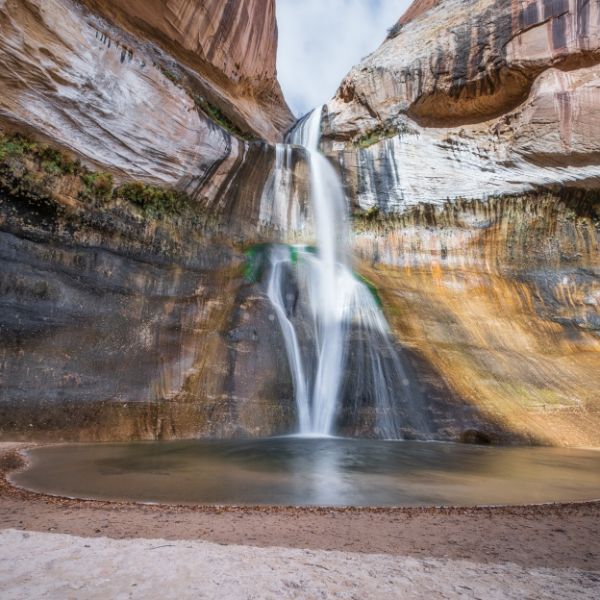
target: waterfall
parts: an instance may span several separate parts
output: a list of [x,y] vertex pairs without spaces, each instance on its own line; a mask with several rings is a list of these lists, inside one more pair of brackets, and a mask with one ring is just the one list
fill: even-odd
[[[275,310],[283,335],[294,387],[298,413],[299,433],[303,435],[332,435],[342,411],[348,420],[356,418],[365,403],[373,408],[375,416],[370,426],[371,433],[383,438],[396,439],[402,437],[402,429],[410,425],[413,431],[427,432],[428,428],[418,406],[418,398],[392,340],[388,325],[373,293],[353,272],[349,262],[349,218],[346,200],[340,178],[331,164],[319,150],[322,108],[318,108],[302,120],[288,137],[288,147],[302,146],[310,175],[310,195],[317,245],[316,249],[303,245],[288,246],[276,245],[270,251],[270,269],[268,296]],[[279,147],[271,185],[267,192],[267,204],[277,208],[275,216],[290,213],[290,204],[294,202],[292,185],[281,186],[281,181],[290,182],[289,173],[279,171],[286,168],[281,157],[289,155],[289,151]],[[400,423],[400,413],[411,422]],[[285,197],[272,198],[274,193]]]

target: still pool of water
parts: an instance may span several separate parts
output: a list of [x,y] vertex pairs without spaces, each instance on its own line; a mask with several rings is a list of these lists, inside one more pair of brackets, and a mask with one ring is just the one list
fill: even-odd
[[29,452],[30,467],[10,477],[16,485],[35,491],[70,497],[160,503],[194,504],[328,506],[419,506],[513,504],[600,499],[600,451],[545,448],[484,447],[442,443],[398,442],[338,439],[273,438],[253,441],[191,441],[61,445],[35,449]]

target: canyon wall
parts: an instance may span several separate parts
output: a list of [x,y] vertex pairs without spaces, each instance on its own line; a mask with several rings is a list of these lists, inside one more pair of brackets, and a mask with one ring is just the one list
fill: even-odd
[[275,12],[275,0],[241,0],[226,2],[219,0],[136,0],[125,2],[118,0],[84,0],[86,4],[108,19],[145,40],[150,40],[184,66],[191,69],[202,80],[219,101],[241,125],[263,139],[274,141],[292,124],[291,116],[282,94],[276,75],[277,27]]
[[[324,132],[327,151],[338,162],[353,205],[357,266],[378,288],[398,341],[426,363],[448,387],[447,397],[457,396],[482,417],[484,438],[499,439],[509,431],[520,442],[565,445],[599,446],[600,296],[600,1],[418,0],[398,22],[382,46],[351,71],[326,109]],[[449,430],[460,429],[455,419]]]
[[360,207],[367,208],[376,204],[385,210],[398,211],[411,204],[443,202],[447,199],[466,198],[476,199],[494,195],[529,191],[541,185],[597,186],[600,175],[600,2],[569,0],[544,1],[442,0],[435,2],[417,2],[393,29],[382,46],[352,70],[327,108],[326,135],[330,152],[343,162],[348,186]]
[[268,225],[269,211],[260,205],[275,153],[267,142],[278,140],[293,121],[274,75],[277,38],[273,1],[216,2],[211,0],[134,2],[74,2],[70,0],[0,0],[0,276],[0,436],[72,439],[180,438],[201,435],[260,435],[288,431],[293,423],[293,395],[281,343],[269,320],[270,308],[260,289],[244,277],[245,246],[256,242],[261,221]]
[[[447,386],[444,403],[436,410],[441,424],[448,399],[458,397],[465,403],[462,409],[454,402],[446,432],[455,437],[463,431],[474,429],[493,441],[598,447],[600,436],[600,200],[584,196],[560,196],[549,192],[473,201],[460,200],[442,205],[420,205],[392,218],[357,218],[355,240],[357,268],[377,287],[392,328],[404,348],[419,357]],[[474,424],[473,410],[478,411],[479,423]]]
[[[123,2],[108,0],[0,0],[0,369],[0,437],[46,439],[164,439],[206,436],[257,436],[290,432],[296,422],[292,383],[284,345],[266,289],[268,271],[262,244],[274,241],[312,241],[306,162],[301,151],[272,146],[293,122],[275,79],[276,30],[273,1],[160,0]],[[398,22],[381,48],[352,70],[324,111],[324,147],[339,168],[352,206],[356,268],[377,291],[418,396],[439,439],[600,447],[600,110],[599,0],[418,0]],[[357,386],[350,371],[344,385]]]
[[[0,124],[7,130],[28,131],[71,152],[89,164],[120,177],[176,186],[202,199],[212,201],[247,151],[247,139],[277,140],[294,121],[280,93],[275,74],[276,35],[273,2],[236,4],[224,13],[222,3],[200,1],[136,3],[89,2],[98,12],[71,0],[1,0],[0,5],[0,60],[4,66],[0,74]],[[233,62],[221,64],[226,53]]]

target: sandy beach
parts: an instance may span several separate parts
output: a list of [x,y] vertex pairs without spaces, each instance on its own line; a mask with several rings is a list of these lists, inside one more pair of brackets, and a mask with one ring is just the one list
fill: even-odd
[[0,496],[0,587],[3,598],[38,597],[58,598],[73,597],[180,597],[187,593],[206,598],[376,598],[380,597],[425,598],[596,598],[600,592],[600,503],[591,503],[518,507],[419,509],[233,508],[160,506],[84,501],[43,496],[13,488],[4,477],[19,464],[19,444],[3,444]]

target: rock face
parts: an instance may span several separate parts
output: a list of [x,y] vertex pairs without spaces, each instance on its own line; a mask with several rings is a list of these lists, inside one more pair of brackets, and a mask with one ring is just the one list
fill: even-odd
[[[117,9],[114,2],[90,2],[98,13],[70,0],[1,0],[0,5],[0,60],[4,66],[0,75],[0,124],[9,129],[26,130],[74,153],[88,163],[121,177],[177,186],[199,198],[214,199],[248,149],[241,137],[256,136],[274,141],[293,120],[281,97],[274,71],[276,32],[271,2],[226,4],[214,2],[186,2],[118,3],[128,9]],[[238,56],[247,39],[252,42],[243,62]],[[220,65],[221,55],[230,53],[233,64]],[[200,48],[200,40],[212,41],[206,49]]]
[[[0,162],[0,437],[30,436],[46,439],[163,439],[205,436],[264,435],[289,431],[295,420],[293,394],[282,340],[269,317],[273,313],[264,290],[244,277],[245,258],[240,245],[235,243],[236,226],[219,225],[214,213],[189,200],[181,209],[155,215],[153,206],[139,206],[119,197],[95,199],[83,193],[74,175],[39,172],[33,160],[13,157]],[[224,204],[222,220],[257,222],[257,215],[227,212]]]
[[245,0],[225,2],[221,0],[139,0],[124,2],[117,0],[84,0],[86,4],[113,22],[145,39],[151,40],[181,63],[201,76],[218,96],[221,104],[228,105],[233,117],[263,139],[274,141],[293,122],[276,77],[277,26],[275,15],[275,0]]
[[355,104],[354,116],[389,121],[402,111],[421,124],[431,126],[472,124],[509,112],[526,99],[536,78],[548,68],[571,70],[597,64],[600,60],[600,7],[596,1],[566,0],[501,0],[441,0],[415,3],[392,31],[384,44],[351,72],[341,85],[335,106],[342,113],[338,121],[331,123],[338,137],[352,133],[352,123],[343,114],[342,104]]
[[[600,69],[600,3],[571,0],[514,2],[460,0],[415,3],[383,45],[347,76],[334,100],[328,106],[328,123],[325,131],[331,151],[338,152],[347,168],[347,182],[362,207],[374,206],[378,197],[383,209],[394,210],[421,202],[442,202],[449,198],[473,198],[531,190],[536,186],[556,183],[590,185],[600,178]],[[423,164],[430,168],[431,176],[423,178]]]
[[[441,378],[448,387],[440,403],[427,399],[441,432],[457,440],[460,430],[476,429],[495,441],[558,445],[600,446],[600,404],[596,390],[600,384],[600,198],[535,194],[524,196],[417,206],[398,217],[356,221],[355,245],[361,271],[377,286],[396,337],[409,352],[421,357],[431,371],[418,374],[422,382]],[[462,409],[453,398],[461,398],[465,405]]]
[[[415,2],[380,48],[352,70],[327,108],[326,145],[332,157],[338,160],[356,212],[355,245],[362,270],[378,288],[397,338],[448,385],[450,394],[467,402],[467,412],[454,408],[445,430],[456,435],[458,428],[475,430],[493,440],[512,438],[531,443],[598,446],[600,339],[600,2],[558,1],[428,0]],[[477,424],[472,414],[461,423],[470,411],[476,410],[483,422]]]
[[[0,333],[0,435],[74,439],[170,438],[209,435],[265,435],[289,430],[294,420],[292,394],[281,342],[269,319],[270,307],[260,286],[245,281],[242,240],[251,245],[258,235],[257,225],[270,219],[259,203],[275,154],[265,140],[276,140],[292,121],[275,78],[276,31],[273,1],[218,2],[214,1],[94,2],[80,3],[69,0],[0,0]],[[117,184],[132,180],[174,188],[189,195],[170,209],[155,205],[150,187],[135,201],[137,186],[120,197],[111,197],[110,175]],[[14,131],[48,143],[50,148],[12,140]],[[74,159],[80,159],[92,170],[83,172]],[[58,157],[53,148],[63,149],[70,158]]]
[[[272,145],[291,122],[273,73],[276,36],[272,1],[162,0],[119,2],[108,0],[0,0],[0,387],[0,436],[57,439],[139,439],[278,434],[291,431],[297,420],[285,350],[265,288],[267,266],[246,272],[255,244],[279,239],[310,241],[312,210],[306,203],[307,167],[301,151]],[[375,286],[438,439],[600,446],[600,180],[600,1],[419,0],[400,21],[382,47],[352,71],[326,110],[324,146],[337,159],[354,209],[356,267]],[[28,133],[37,143],[11,137],[14,131]],[[345,385],[357,386],[349,371]]]

